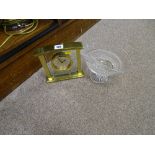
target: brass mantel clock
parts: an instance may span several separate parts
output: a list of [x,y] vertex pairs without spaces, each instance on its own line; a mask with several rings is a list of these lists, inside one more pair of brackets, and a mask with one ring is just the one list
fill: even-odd
[[[84,76],[84,74],[81,67],[81,59],[80,50],[83,49],[82,43],[80,42],[71,42],[69,43],[60,44],[58,45],[46,46],[42,48],[40,48],[35,52],[35,56],[39,56],[38,57],[43,67],[47,78],[47,82],[56,82],[56,81],[72,79],[82,77]],[[47,61],[50,61],[48,64]]]

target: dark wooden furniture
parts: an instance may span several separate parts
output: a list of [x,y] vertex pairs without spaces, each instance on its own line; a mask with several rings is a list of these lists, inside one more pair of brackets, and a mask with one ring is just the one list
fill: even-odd
[[[21,36],[17,36],[11,39],[10,40],[1,50],[0,48],[0,100],[1,100],[12,91],[19,86],[22,82],[28,78],[41,67],[39,60],[35,57],[34,58],[33,53],[36,49],[36,48],[51,44],[55,44],[63,42],[72,41],[73,41],[79,37],[79,36],[85,32],[99,20],[91,19],[93,20],[82,20],[78,19],[80,20],[39,20],[39,25],[37,29],[32,33],[27,35]],[[0,31],[0,41],[1,41],[6,37],[3,31]]]

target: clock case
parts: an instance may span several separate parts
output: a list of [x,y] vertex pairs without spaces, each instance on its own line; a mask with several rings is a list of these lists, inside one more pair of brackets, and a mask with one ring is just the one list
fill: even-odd
[[[84,76],[84,73],[82,69],[81,62],[81,55],[80,53],[83,48],[83,46],[81,42],[71,42],[67,43],[60,44],[61,46],[61,48],[56,48],[57,45],[51,45],[45,46],[41,48],[39,48],[35,51],[34,55],[38,57],[40,61],[45,72],[46,78],[47,83],[50,83],[59,81],[72,79],[79,78]],[[48,60],[52,61],[52,59],[55,54],[60,54],[58,53],[62,54],[63,53],[71,56],[72,54],[74,55],[74,59],[72,59],[72,60],[74,64],[72,67],[74,66],[75,67],[68,71],[69,70],[63,71],[55,71],[52,69],[52,65],[50,65],[47,61]],[[50,63],[52,64],[52,62]]]

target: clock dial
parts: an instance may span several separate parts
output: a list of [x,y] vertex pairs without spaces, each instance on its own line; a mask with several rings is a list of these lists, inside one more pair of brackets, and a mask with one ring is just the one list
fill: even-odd
[[65,54],[61,52],[62,53],[58,53],[53,56],[51,62],[52,68],[57,71],[61,71],[70,70],[72,65],[72,61],[70,55],[69,54]]

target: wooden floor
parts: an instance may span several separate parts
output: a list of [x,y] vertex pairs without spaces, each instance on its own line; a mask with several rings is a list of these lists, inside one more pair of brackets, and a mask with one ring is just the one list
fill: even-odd
[[[55,44],[63,42],[72,41],[73,41],[79,37],[79,36],[85,32],[92,26],[100,20],[69,20],[61,25],[56,29],[38,40],[34,43],[20,51],[19,53],[10,58],[6,61],[0,64],[0,100],[3,100],[2,99],[16,88],[24,81],[28,78],[41,67],[40,63],[37,58],[33,56],[33,54],[36,49],[36,48],[51,44]],[[19,38],[14,40],[16,41],[12,41],[12,44],[5,45],[0,51],[0,56],[7,52],[9,50],[7,49],[12,49],[16,43],[17,41],[18,43],[17,44],[24,41],[25,38]],[[40,22],[40,25],[44,25],[39,27],[40,31],[47,28],[51,22],[47,21],[49,20],[45,20]],[[33,37],[30,34],[26,37]],[[35,33],[36,33],[40,32],[39,31],[38,29]]]

